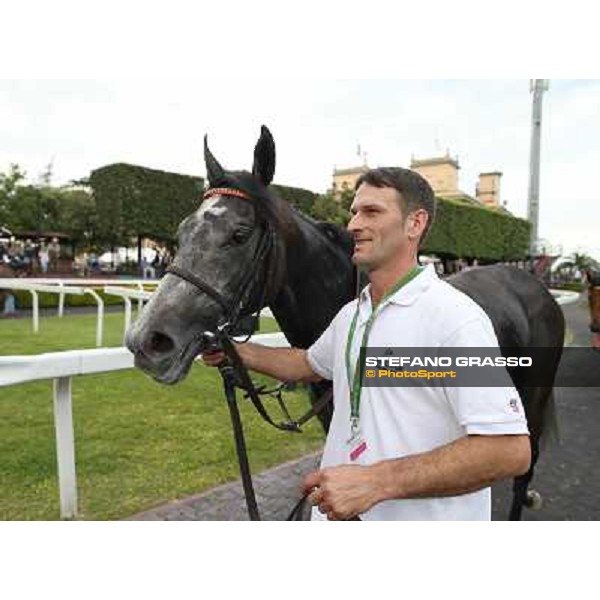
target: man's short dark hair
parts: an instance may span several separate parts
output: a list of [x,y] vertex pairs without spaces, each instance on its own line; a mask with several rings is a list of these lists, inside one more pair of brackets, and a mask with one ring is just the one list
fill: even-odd
[[428,221],[419,241],[419,247],[423,243],[434,220],[436,208],[436,200],[432,189],[428,182],[420,175],[414,171],[398,167],[382,167],[367,171],[360,176],[355,185],[355,191],[364,183],[378,188],[389,187],[399,192],[401,200],[401,209],[405,216],[418,209],[424,209],[428,215]]

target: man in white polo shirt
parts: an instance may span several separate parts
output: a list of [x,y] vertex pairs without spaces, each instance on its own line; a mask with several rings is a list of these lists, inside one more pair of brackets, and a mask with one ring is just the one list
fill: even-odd
[[[435,216],[435,198],[428,183],[416,173],[399,167],[367,171],[359,179],[348,228],[355,237],[354,263],[368,273],[369,283],[358,299],[343,307],[325,332],[308,351],[296,349],[271,349],[252,344],[241,345],[238,352],[248,367],[284,380],[312,381],[324,378],[333,380],[335,405],[320,470],[309,475],[304,483],[314,505],[313,518],[346,519],[358,516],[365,520],[478,520],[491,518],[490,482],[526,473],[531,460],[526,420],[517,391],[513,388],[467,388],[436,386],[402,387],[365,387],[357,376],[359,347],[498,347],[498,343],[489,318],[475,302],[438,278],[433,267],[418,267],[417,252]],[[218,364],[220,355],[204,357],[207,364]]]

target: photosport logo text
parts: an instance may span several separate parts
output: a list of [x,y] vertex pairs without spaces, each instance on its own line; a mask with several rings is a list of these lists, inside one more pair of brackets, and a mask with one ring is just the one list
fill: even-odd
[[[503,349],[486,347],[420,348],[389,347],[385,348],[362,348],[359,362],[363,373],[363,385],[374,387],[403,386],[412,387],[427,385],[432,386],[440,385],[448,387],[511,387],[520,382],[528,382],[524,385],[545,385],[557,387],[591,387],[600,386],[600,353],[588,356],[591,350],[584,348],[564,348],[561,365],[575,361],[580,364],[585,359],[598,363],[598,369],[586,369],[585,374],[580,370],[558,368],[555,373],[546,368],[548,354],[554,352],[554,348],[507,348]],[[571,376],[576,371],[576,377]]]

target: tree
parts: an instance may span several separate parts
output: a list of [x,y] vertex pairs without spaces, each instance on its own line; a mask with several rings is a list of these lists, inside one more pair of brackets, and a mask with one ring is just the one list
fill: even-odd
[[25,179],[26,173],[16,164],[11,164],[7,173],[0,172],[0,223],[9,226],[12,220],[13,203],[19,187]]
[[595,259],[588,255],[584,253],[575,253],[573,256],[573,263],[582,273],[589,269],[598,269],[600,265]]
[[94,244],[96,240],[97,218],[95,204],[90,191],[82,188],[70,186],[60,189],[60,215],[57,228],[58,230],[67,234],[72,242],[73,246],[86,246],[90,244]]
[[345,190],[339,195],[335,195],[333,191],[329,191],[325,194],[319,196],[312,207],[311,216],[318,220],[331,222],[343,227],[346,226],[350,218],[349,205],[350,207],[353,197],[353,192]]
[[41,175],[37,184],[26,183],[26,174],[18,165],[12,164],[7,173],[0,173],[0,223],[17,233],[25,231],[37,232],[41,237],[50,232],[60,232],[66,234],[74,245],[88,241],[93,237],[96,220],[94,204],[89,191],[80,186],[72,186],[55,187],[51,185],[51,164]]

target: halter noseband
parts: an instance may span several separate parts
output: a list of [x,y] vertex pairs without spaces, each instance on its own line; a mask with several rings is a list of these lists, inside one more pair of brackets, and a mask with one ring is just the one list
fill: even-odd
[[[190,283],[209,296],[220,305],[224,313],[223,322],[228,325],[235,326],[235,322],[242,312],[242,303],[250,285],[255,277],[256,271],[255,267],[268,255],[273,245],[273,235],[271,228],[267,225],[257,247],[253,263],[246,271],[240,282],[238,291],[229,303],[222,294],[209,284],[187,269],[173,264],[169,265],[165,271],[178,277]],[[203,195],[204,199],[216,195],[237,197],[246,200],[251,200],[250,196],[243,191],[232,188],[219,187],[206,190]],[[266,286],[263,286],[263,297],[260,303],[264,302],[266,295]]]

